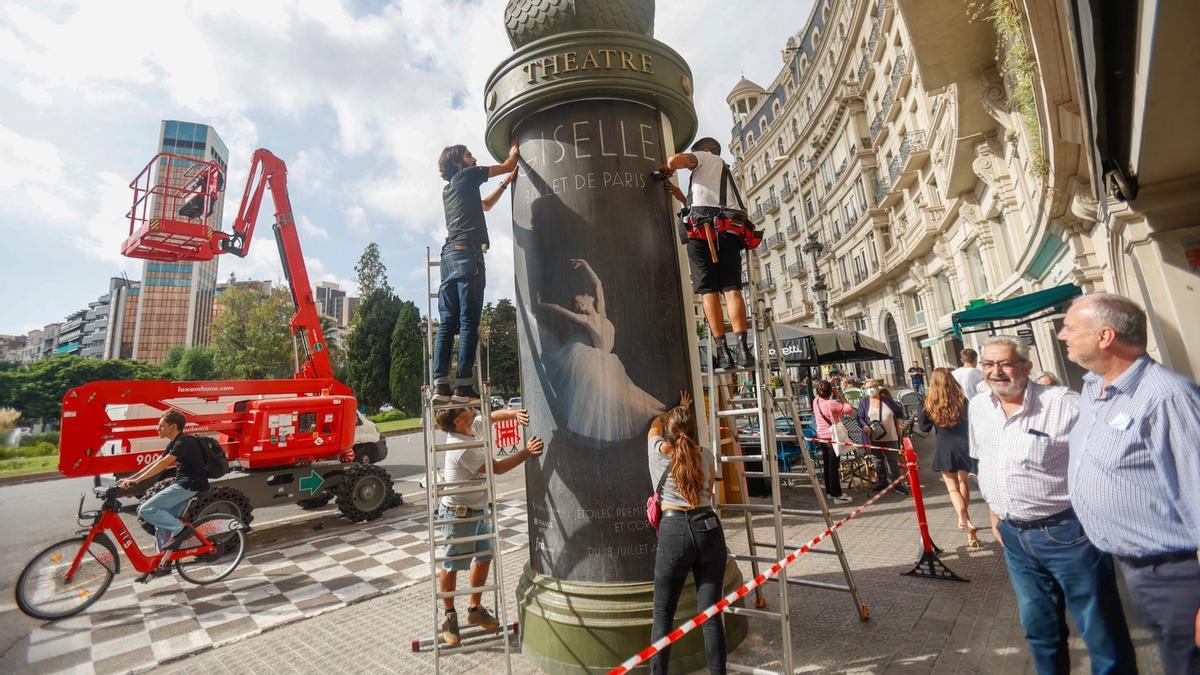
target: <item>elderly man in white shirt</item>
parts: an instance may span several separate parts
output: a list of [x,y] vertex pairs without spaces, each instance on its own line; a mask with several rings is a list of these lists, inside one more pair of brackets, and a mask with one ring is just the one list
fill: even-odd
[[1002,545],[1011,583],[1017,596],[1022,625],[1038,673],[1062,673],[1070,671],[1066,609],[1070,611],[1090,652],[1092,673],[1136,673],[1135,657],[1116,586],[1113,558],[1092,545],[1072,509],[1067,490],[1068,436],[1078,417],[1078,395],[1065,388],[1050,388],[1031,381],[1028,348],[1019,338],[1000,335],[989,338],[983,348],[983,375],[992,392],[973,397],[969,403],[970,455],[978,460],[979,489],[990,507],[993,532]]

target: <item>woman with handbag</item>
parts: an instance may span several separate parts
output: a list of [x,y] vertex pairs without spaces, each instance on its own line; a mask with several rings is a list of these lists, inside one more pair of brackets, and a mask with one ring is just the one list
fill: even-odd
[[[652,640],[657,640],[671,631],[680,595],[689,572],[693,575],[696,584],[698,612],[721,600],[728,551],[719,519],[711,506],[711,494],[715,474],[712,455],[702,450],[698,444],[691,397],[683,391],[678,405],[653,420],[648,435],[648,455],[651,480],[657,485],[657,496],[650,498],[662,506],[655,565]],[[721,613],[702,624],[709,673],[726,673],[726,646]],[[667,674],[670,651],[669,646],[658,653],[651,662],[651,672],[657,675]]]
[[817,442],[817,447],[821,450],[824,469],[825,494],[836,503],[843,504],[853,502],[853,497],[843,494],[840,479],[840,456],[848,447],[837,443],[848,441],[849,435],[842,421],[842,416],[855,414],[855,409],[847,403],[842,394],[833,389],[832,384],[825,379],[817,383],[816,392],[817,397],[813,402],[812,407],[816,423],[817,439],[830,439],[833,443]]
[[969,452],[968,401],[949,368],[935,368],[932,374],[926,399],[917,421],[923,432],[928,432],[937,426],[936,448],[932,468],[941,474],[958,517],[958,529],[967,531],[969,548],[980,548],[977,530],[969,517],[968,506],[970,502],[968,476],[973,467]]
[[[900,470],[898,457],[902,432],[903,410],[879,384],[876,379],[868,379],[864,385],[865,396],[860,402],[857,416],[868,444],[896,450],[870,449],[876,474],[876,482],[871,491],[881,491],[900,476]],[[907,496],[908,490],[902,485],[897,485],[894,491]]]

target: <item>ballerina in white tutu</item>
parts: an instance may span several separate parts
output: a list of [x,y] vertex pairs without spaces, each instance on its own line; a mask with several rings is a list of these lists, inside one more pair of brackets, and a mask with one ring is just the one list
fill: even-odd
[[595,294],[582,293],[574,297],[574,311],[558,305],[544,302],[538,293],[538,306],[567,320],[576,329],[568,340],[547,352],[545,362],[554,397],[553,405],[556,419],[564,420],[568,430],[577,435],[601,443],[607,443],[631,438],[644,432],[648,420],[666,410],[666,406],[631,382],[619,357],[612,353],[615,342],[615,327],[606,315],[606,304],[602,283],[586,260],[571,259],[572,266],[585,272],[593,283]]

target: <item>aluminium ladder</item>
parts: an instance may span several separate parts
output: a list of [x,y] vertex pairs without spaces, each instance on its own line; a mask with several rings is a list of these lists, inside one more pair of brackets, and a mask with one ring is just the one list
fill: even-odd
[[[721,465],[739,463],[742,476],[768,479],[771,490],[771,504],[721,502],[721,496],[731,491],[717,489],[713,500],[715,510],[741,511],[746,530],[748,553],[729,555],[736,561],[749,563],[755,578],[760,572],[760,565],[771,566],[795,548],[784,541],[784,516],[820,517],[829,529],[833,522],[815,464],[804,442],[795,392],[783,358],[783,349],[771,312],[758,290],[758,274],[752,251],[746,250],[749,299],[747,313],[756,363],[751,370],[753,391],[739,396],[737,377],[745,368],[716,373],[712,366],[713,337],[708,330],[709,361],[706,365],[707,373],[709,438],[718,480],[722,480]],[[860,620],[867,621],[870,612],[861,599],[837,531],[831,536],[834,550],[816,548],[810,552],[836,554],[846,583],[840,584],[805,579],[789,574],[786,567],[774,578],[778,592],[778,610],[766,610],[767,598],[761,585],[756,591],[755,608],[730,606],[725,610],[731,614],[778,621],[781,629],[782,673],[794,673],[790,606],[788,596],[788,585],[805,586],[849,593]],[[758,424],[761,453],[757,455],[722,454],[720,423],[727,422],[736,443],[749,437],[737,435],[738,419],[752,420]],[[781,479],[807,479],[817,499],[819,510],[786,508],[781,505]],[[780,472],[777,443],[781,441],[791,441],[803,448],[804,472]],[[756,538],[753,519],[755,513],[770,516],[773,541],[762,541]],[[778,369],[783,391],[782,398],[775,397],[771,382],[771,348],[779,358]],[[794,435],[776,434],[775,413],[778,408],[792,420]],[[726,665],[730,671],[768,675],[774,671],[731,662]],[[762,471],[745,471],[745,462],[761,462]],[[765,548],[771,555],[760,555]]]
[[[432,644],[435,672],[440,672],[440,656],[503,646],[506,672],[511,674],[510,638],[515,632],[515,625],[509,623],[502,560],[502,549],[495,497],[495,476],[492,465],[493,446],[489,384],[482,376],[480,360],[477,356],[474,371],[479,385],[480,401],[469,403],[434,404],[433,399],[433,331],[434,301],[439,297],[433,271],[440,266],[440,260],[433,260],[427,247],[427,315],[425,334],[425,386],[422,394],[429,547],[433,611],[433,637],[413,641],[413,651]],[[444,615],[442,602],[444,598],[491,592],[501,627],[493,634],[475,626],[460,625],[461,643],[456,646],[443,645],[441,638],[440,623]],[[472,558],[474,554],[443,556],[439,552],[444,545],[477,542],[490,539],[492,546],[491,583],[470,588],[469,573],[460,573],[456,591],[442,592],[437,584],[441,562]],[[434,420],[438,411],[475,407],[482,418],[483,438],[472,442],[456,443],[439,443]],[[439,480],[438,469],[443,453],[474,448],[485,449],[484,475],[478,479],[450,482]],[[486,514],[437,520],[441,497],[477,493],[486,492],[489,508]],[[492,533],[449,539],[442,538],[442,525],[490,520]]]

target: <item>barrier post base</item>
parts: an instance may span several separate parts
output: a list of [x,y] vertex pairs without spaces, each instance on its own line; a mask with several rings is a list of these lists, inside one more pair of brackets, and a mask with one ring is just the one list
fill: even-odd
[[900,573],[905,576],[921,577],[944,580],[963,582],[969,582],[969,580],[958,575],[945,564],[935,552],[931,551],[927,552],[923,551],[919,560],[909,572]]

